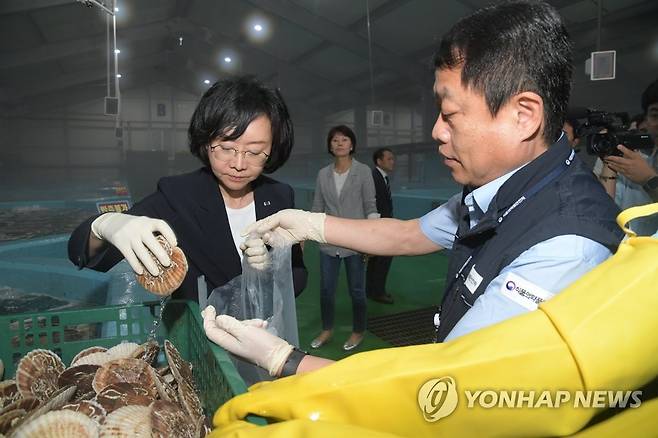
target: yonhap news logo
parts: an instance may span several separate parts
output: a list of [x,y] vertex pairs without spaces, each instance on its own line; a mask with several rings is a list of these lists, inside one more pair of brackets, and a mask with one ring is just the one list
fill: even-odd
[[424,418],[427,422],[434,422],[451,414],[457,406],[458,400],[457,388],[454,379],[448,376],[437,379],[431,379],[422,385],[418,392],[418,402]]
[[476,390],[466,389],[460,392],[457,388],[457,384],[454,378],[449,376],[429,380],[422,385],[418,391],[418,404],[424,419],[429,422],[435,422],[452,414],[460,403],[462,408],[471,409],[475,408],[490,409],[529,409],[570,407],[575,409],[584,408],[636,408],[641,405],[642,390],[580,390],[576,391],[554,390]]

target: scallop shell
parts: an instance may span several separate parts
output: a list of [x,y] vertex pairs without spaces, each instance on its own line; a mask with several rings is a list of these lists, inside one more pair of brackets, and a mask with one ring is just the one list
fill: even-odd
[[111,356],[105,352],[94,352],[78,359],[72,366],[89,365],[94,365],[101,366],[112,360]]
[[154,399],[157,395],[157,390],[154,379],[154,374],[151,367],[143,361],[138,359],[119,359],[107,363],[97,370],[92,383],[93,389],[98,393],[107,386],[116,383],[125,382],[141,386],[148,390],[153,396]]
[[23,397],[34,396],[43,401],[48,399],[59,388],[57,381],[60,374],[64,371],[65,367],[60,358],[52,351],[40,349],[36,349],[31,351],[21,359],[18,365],[16,373],[16,381],[19,391]]
[[140,345],[136,343],[130,342],[125,342],[116,345],[107,350],[106,354],[110,356],[112,360],[128,358],[133,358],[135,353],[140,349]]
[[94,400],[86,400],[83,401],[65,405],[60,409],[65,410],[69,410],[82,413],[83,414],[95,421],[99,424],[102,424],[105,419],[107,414],[106,411],[101,404]]
[[69,387],[60,389],[54,393],[50,399],[44,402],[38,407],[34,409],[30,412],[20,421],[19,425],[26,424],[37,418],[42,416],[48,412],[57,410],[69,402],[76,390],[75,386],[69,386]]
[[181,411],[179,406],[171,402],[161,400],[157,400],[151,406],[151,414],[152,437],[157,438],[168,438],[172,437],[183,438],[196,438],[196,424],[191,422],[185,413]]
[[178,397],[180,403],[191,418],[195,420],[202,416],[203,416],[203,412],[201,403],[197,395],[195,390],[189,385],[185,382],[180,382],[177,389]]
[[3,408],[20,399],[21,395],[19,391],[15,380],[6,380],[1,382],[0,383],[0,408]]
[[99,428],[95,422],[86,416],[80,413],[66,410],[68,411],[55,411],[49,412],[35,419],[20,426],[15,432],[14,436],[24,438],[64,438],[68,437],[85,438],[94,438],[98,437]]
[[5,434],[9,432],[17,423],[21,419],[26,415],[26,409],[13,409],[6,412],[0,416],[0,434]]
[[177,348],[169,340],[165,340],[164,343],[165,354],[172,373],[174,377],[179,384],[183,381],[194,388],[194,380],[191,365],[183,359]]
[[95,398],[97,394],[96,393],[92,388],[92,390],[73,399],[74,402],[78,402],[86,400],[91,400]]
[[108,415],[100,429],[100,438],[128,438],[151,437],[151,408],[147,406],[126,406],[118,409]]
[[150,254],[152,259],[155,263],[159,270],[159,275],[155,276],[151,275],[149,271],[144,269],[142,275],[136,275],[136,279],[144,288],[153,293],[160,296],[170,295],[181,285],[187,273],[188,267],[187,261],[183,252],[180,248],[171,246],[167,240],[162,235],[158,235],[156,238],[163,247],[171,259],[171,265],[165,268],[154,255]]
[[196,437],[203,438],[207,435],[211,433],[212,429],[209,425],[210,423],[207,417],[204,415],[198,419],[196,423],[195,434]]
[[130,405],[137,405],[148,406],[154,401],[154,397],[144,388],[140,386],[135,386],[129,383],[122,382],[122,383],[113,384],[106,387],[96,396],[95,400],[105,409],[108,414],[122,407]]
[[82,350],[77,354],[74,357],[71,362],[71,367],[72,367],[79,364],[76,363],[82,358],[91,354],[95,353],[104,352],[108,350],[104,347],[98,346],[93,346]]
[[76,385],[76,392],[73,398],[77,398],[93,390],[92,386],[92,382],[97,371],[100,367],[97,365],[78,365],[67,369],[58,377],[58,384],[60,388],[66,387],[72,385]]
[[158,393],[161,399],[166,401],[177,402],[178,399],[176,390],[168,383],[164,379],[163,377],[154,372],[154,379]]
[[138,349],[135,352],[132,357],[142,360],[149,364],[153,364],[158,355],[160,348],[158,342],[152,339],[140,345]]
[[22,409],[29,412],[39,406],[40,401],[34,397],[29,397],[27,398],[22,398],[8,405],[0,410],[0,415],[15,409]]

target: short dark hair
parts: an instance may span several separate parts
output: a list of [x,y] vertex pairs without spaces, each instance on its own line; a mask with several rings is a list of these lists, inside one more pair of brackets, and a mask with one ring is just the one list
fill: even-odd
[[[234,140],[242,136],[250,123],[263,114],[269,118],[272,129],[272,147],[270,155],[263,169],[264,174],[274,172],[286,162],[290,155],[294,141],[293,125],[286,105],[279,91],[268,87],[249,75],[220,80],[213,84],[203,95],[192,116],[188,131],[190,152],[200,159],[205,166],[210,167],[207,148],[214,139]],[[231,130],[231,134],[226,137],[225,133]]]
[[393,153],[393,151],[389,148],[385,147],[381,147],[374,151],[372,158],[374,163],[376,166],[378,160],[383,158],[385,152],[389,152]]
[[648,86],[644,91],[641,98],[641,103],[644,115],[647,115],[648,107],[653,104],[658,103],[658,78]]
[[461,78],[463,86],[472,88],[484,96],[492,117],[516,94],[526,91],[536,92],[542,99],[544,106],[544,139],[550,145],[559,137],[564,120],[571,90],[572,62],[572,45],[565,26],[556,10],[547,3],[532,1],[517,1],[486,7],[461,20],[444,36],[434,57],[434,68],[439,69],[452,69],[462,67]]
[[573,130],[573,134],[574,138],[580,138],[579,132],[580,124],[577,119],[572,119],[568,118],[564,120],[564,124],[569,124]]
[[356,150],[356,137],[352,129],[345,125],[338,125],[331,128],[327,136],[327,149],[329,154],[333,155],[333,152],[331,150],[331,141],[334,136],[339,133],[344,135],[350,138],[352,145],[352,149],[349,154],[353,154]]

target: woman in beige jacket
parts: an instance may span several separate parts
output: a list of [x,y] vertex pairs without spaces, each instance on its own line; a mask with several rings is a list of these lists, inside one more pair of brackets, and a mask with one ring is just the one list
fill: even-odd
[[[317,179],[312,211],[325,213],[334,216],[357,219],[380,217],[376,208],[375,189],[371,169],[353,158],[356,146],[356,137],[348,126],[340,125],[330,129],[327,138],[327,150],[334,158],[334,162],[319,171]],[[319,336],[312,341],[311,348],[318,348],[330,340],[333,332],[335,295],[341,262],[345,262],[349,292],[352,299],[353,323],[353,332],[343,346],[346,351],[354,349],[362,341],[366,327],[366,318],[365,271],[362,255],[344,248],[327,245],[320,245],[321,280],[321,309],[323,330]]]

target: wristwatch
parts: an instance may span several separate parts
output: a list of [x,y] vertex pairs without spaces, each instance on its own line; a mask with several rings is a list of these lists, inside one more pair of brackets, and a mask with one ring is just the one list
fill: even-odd
[[643,185],[643,189],[648,192],[650,192],[655,191],[658,187],[658,175],[652,177]]

